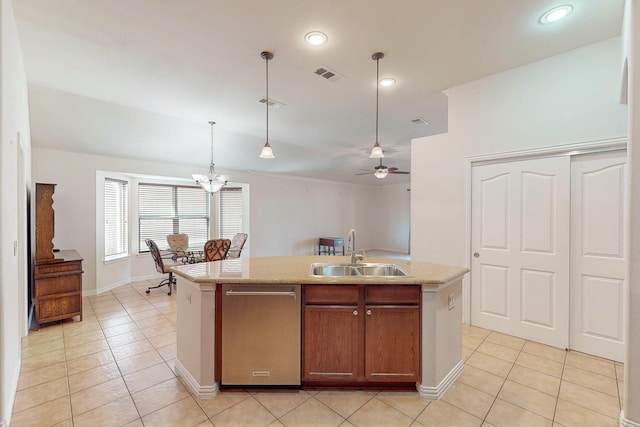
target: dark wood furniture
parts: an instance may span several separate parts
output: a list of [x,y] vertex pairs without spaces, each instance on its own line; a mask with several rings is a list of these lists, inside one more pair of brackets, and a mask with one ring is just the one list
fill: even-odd
[[336,248],[342,248],[342,255],[345,255],[344,239],[336,237],[320,237],[318,245],[318,255],[326,254],[329,255],[336,255]]
[[304,287],[303,304],[303,378],[303,386],[350,386],[379,385],[387,383],[414,385],[416,381],[420,381],[420,303],[421,287],[416,285],[321,285]]
[[45,323],[79,316],[82,321],[82,257],[74,250],[66,250],[60,251],[53,249],[53,241],[55,229],[55,221],[53,205],[53,196],[55,189],[55,184],[43,184],[37,183],[35,201],[35,252],[33,293],[35,310],[35,322],[37,327]]
[[38,326],[45,323],[79,316],[82,321],[82,257],[74,250],[63,250],[55,253],[56,258],[49,260],[42,260],[36,261],[35,270],[35,290],[34,294],[35,300],[36,321]]
[[43,260],[54,259],[53,248],[53,239],[55,235],[55,218],[53,204],[53,197],[56,184],[46,184],[36,183],[35,218],[35,257],[36,261]]

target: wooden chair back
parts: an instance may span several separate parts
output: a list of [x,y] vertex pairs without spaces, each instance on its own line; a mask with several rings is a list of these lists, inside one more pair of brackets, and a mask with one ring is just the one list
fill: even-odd
[[231,245],[231,240],[227,239],[214,239],[206,242],[204,246],[204,251],[205,261],[215,261],[224,259]]

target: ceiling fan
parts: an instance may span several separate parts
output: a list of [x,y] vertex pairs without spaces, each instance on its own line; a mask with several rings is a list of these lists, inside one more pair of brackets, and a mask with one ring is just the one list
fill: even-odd
[[[380,179],[385,178],[389,174],[408,174],[411,172],[397,170],[399,169],[395,167],[388,167],[382,164],[382,160],[380,157],[379,161],[379,165],[375,166],[373,171],[369,171],[362,173],[358,173],[355,175],[360,175],[373,174]],[[364,168],[360,170],[365,170]]]

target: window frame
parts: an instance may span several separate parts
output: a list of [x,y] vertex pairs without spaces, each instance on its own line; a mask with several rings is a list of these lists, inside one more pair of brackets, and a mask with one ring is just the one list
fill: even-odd
[[[242,217],[241,222],[242,224],[240,232],[248,233],[249,238],[245,244],[242,253],[243,257],[250,257],[251,249],[250,211],[250,184],[242,183],[229,182],[224,188],[240,188],[242,197]],[[216,216],[215,214],[216,221],[215,228],[217,236],[222,236],[222,207],[221,198],[219,195],[216,199]]]
[[[137,253],[142,254],[147,254],[149,250],[143,242],[147,238],[153,238],[161,249],[167,249],[168,245],[165,238],[166,234],[179,233],[181,220],[198,219],[206,219],[206,224],[205,228],[206,232],[204,242],[196,242],[196,246],[200,243],[204,244],[211,236],[211,228],[212,220],[210,195],[199,187],[182,183],[154,182],[150,180],[138,180],[136,188],[137,199],[136,214]],[[144,192],[140,187],[157,187],[171,190],[171,204],[172,216],[160,214],[154,215],[141,215],[141,196]],[[202,192],[206,207],[203,211],[206,215],[196,215],[180,214],[179,209],[179,193],[180,189],[197,192]],[[157,235],[148,237],[142,237],[142,224],[146,218],[147,222],[154,219],[163,220],[171,219],[171,231],[161,236]],[[190,246],[195,242],[190,241]]]
[[[102,214],[103,253],[103,261],[107,262],[129,257],[130,235],[129,219],[130,203],[129,198],[130,192],[128,180],[109,176],[105,176],[102,182],[103,192],[102,196],[103,204]],[[118,188],[116,196],[120,208],[120,212],[116,214],[115,222],[119,222],[117,233],[121,236],[115,240],[121,240],[120,247],[121,251],[116,253],[110,254],[107,253],[107,245],[109,240],[107,226],[108,207],[107,198],[107,182],[118,184]]]

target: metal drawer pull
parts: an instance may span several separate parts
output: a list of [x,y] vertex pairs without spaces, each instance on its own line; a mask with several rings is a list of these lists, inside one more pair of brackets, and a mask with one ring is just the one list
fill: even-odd
[[224,293],[228,296],[290,296],[296,299],[296,295],[295,291],[237,291],[230,289]]
[[357,316],[358,315],[358,311],[356,310],[354,310],[353,313],[354,316]]
[[371,316],[372,315],[372,311],[370,310],[371,309],[367,310],[367,315]]

